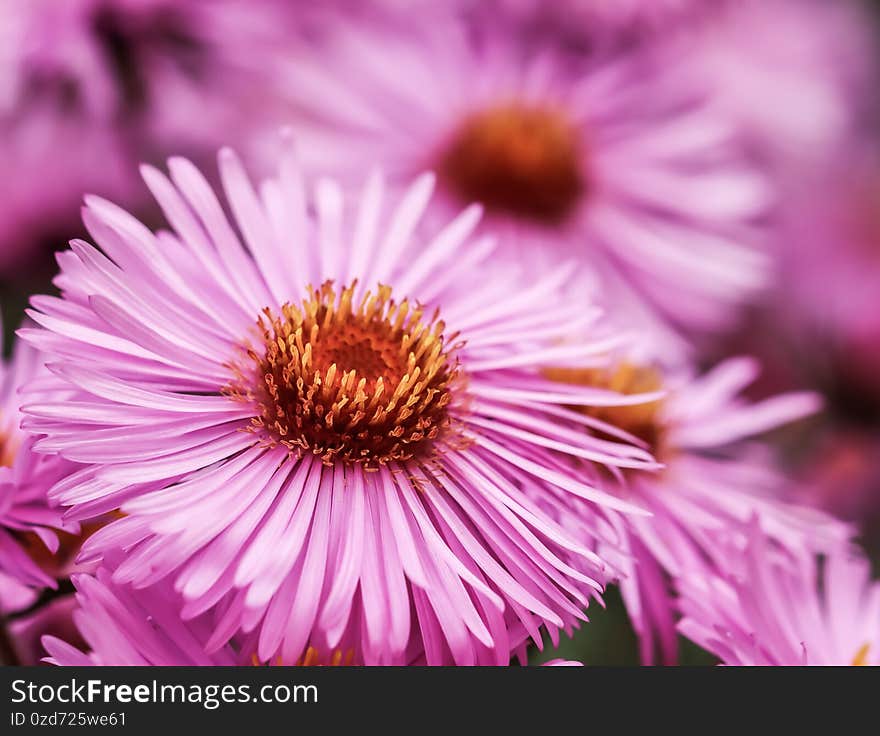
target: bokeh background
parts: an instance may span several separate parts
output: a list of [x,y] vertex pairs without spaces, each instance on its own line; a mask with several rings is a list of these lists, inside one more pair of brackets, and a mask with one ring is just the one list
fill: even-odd
[[[822,393],[827,405],[822,415],[775,434],[770,440],[784,452],[795,497],[857,523],[874,562],[880,561],[880,129],[880,32],[880,1],[856,0],[769,0],[751,4],[750,17],[740,18],[735,8],[688,31],[684,42],[693,45],[695,62],[712,69],[719,99],[775,143],[754,151],[777,182],[779,205],[769,228],[776,268],[772,285],[743,308],[732,330],[708,336],[698,350],[706,366],[729,354],[751,353],[762,359],[765,373],[753,390],[756,398],[794,387]],[[369,2],[302,3],[252,0],[0,0],[0,300],[7,353],[31,293],[53,292],[54,253],[75,237],[86,237],[78,220],[83,193],[94,192],[113,200],[154,227],[161,224],[136,171],[139,161],[161,164],[170,155],[184,154],[212,171],[214,151],[224,143],[238,148],[257,172],[270,154],[275,131],[298,112],[284,100],[284,68],[302,54],[320,54],[320,29],[330,13],[336,22],[358,24]],[[591,623],[570,640],[534,656],[537,662],[560,656],[596,664],[637,664],[638,646],[617,592],[610,591],[606,609],[591,608]],[[401,0],[378,3],[388,22],[407,23],[425,4]],[[710,664],[710,656],[682,640],[683,664]],[[661,29],[649,43],[680,42],[676,29]],[[634,32],[626,43],[648,43]],[[726,0],[704,0],[708,8]]]

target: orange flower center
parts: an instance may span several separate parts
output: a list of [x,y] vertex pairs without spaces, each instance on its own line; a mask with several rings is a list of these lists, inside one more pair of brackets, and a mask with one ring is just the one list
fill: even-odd
[[9,434],[0,434],[0,467],[12,467],[20,445],[20,440]]
[[852,661],[852,666],[868,666],[868,655],[871,648],[871,642],[867,642],[860,647]]
[[[549,378],[568,384],[595,387],[627,395],[658,392],[662,387],[662,378],[659,371],[651,367],[638,366],[624,362],[611,369],[586,369],[554,368],[546,372]],[[575,407],[581,412],[627,432],[645,441],[656,457],[664,450],[664,428],[660,415],[662,403],[660,399],[640,404],[621,406],[593,407]]]
[[330,282],[311,292],[299,307],[286,303],[278,316],[267,308],[257,322],[264,346],[257,350],[247,347],[248,365],[236,368],[237,380],[225,390],[230,395],[255,402],[259,409],[250,429],[268,435],[271,442],[283,444],[297,453],[313,453],[329,466],[337,461],[360,463],[371,471],[390,462],[428,455],[450,428],[449,406],[458,368],[437,313],[425,320],[422,309],[405,300],[395,304],[388,286],[380,286],[375,294],[368,291],[357,305],[353,303],[354,283],[337,294]]
[[462,200],[481,202],[488,210],[521,217],[549,225],[559,225],[570,216],[588,187],[581,166],[582,157],[577,137],[573,129],[558,111],[518,104],[511,104],[471,115],[455,131],[436,165],[440,181]]

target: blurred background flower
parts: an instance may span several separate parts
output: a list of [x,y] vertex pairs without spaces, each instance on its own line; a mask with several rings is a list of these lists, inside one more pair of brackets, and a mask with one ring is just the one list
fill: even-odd
[[82,229],[78,213],[84,192],[112,197],[148,218],[154,211],[136,170],[141,162],[162,162],[171,152],[212,161],[218,146],[253,140],[249,132],[278,125],[285,117],[275,106],[272,77],[277,54],[291,55],[299,42],[294,7],[282,2],[263,0],[257,7],[243,0],[0,0],[0,165],[5,173],[0,188],[0,285],[13,317],[32,288],[51,275],[51,254]]
[[767,263],[760,247],[772,194],[760,169],[753,165],[729,116],[714,114],[710,85],[686,74],[691,56],[677,46],[613,49],[575,56],[563,52],[548,39],[525,47],[503,24],[471,23],[449,16],[408,30],[407,34],[381,24],[355,26],[337,22],[307,58],[293,60],[286,76],[292,111],[291,123],[305,165],[315,172],[330,172],[350,181],[379,160],[398,186],[426,168],[437,172],[440,191],[452,210],[477,200],[487,208],[486,229],[498,235],[500,246],[536,267],[552,268],[568,258],[583,265],[582,285],[596,282],[616,321],[652,332],[677,327],[687,332],[714,330],[736,316],[736,306],[763,285]]

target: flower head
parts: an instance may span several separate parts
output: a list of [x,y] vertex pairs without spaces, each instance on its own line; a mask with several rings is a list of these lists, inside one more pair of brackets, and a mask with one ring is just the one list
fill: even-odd
[[748,546],[732,557],[730,573],[723,577],[689,579],[682,588],[684,618],[679,627],[684,634],[720,658],[723,664],[788,666],[807,665],[839,666],[880,665],[880,583],[871,580],[870,562],[843,548],[834,551],[820,564],[812,558],[795,568],[779,558],[755,521]]
[[281,72],[298,113],[293,121],[312,169],[330,170],[346,180],[377,162],[399,183],[426,169],[436,171],[442,200],[454,210],[475,201],[484,204],[493,230],[504,233],[503,243],[539,267],[572,257],[601,282],[606,304],[635,301],[689,328],[715,327],[729,316],[730,307],[763,282],[764,259],[754,246],[757,226],[770,200],[764,179],[746,160],[733,127],[713,112],[703,89],[681,82],[685,55],[657,51],[575,60],[549,49],[527,52],[488,25],[473,34],[452,18],[434,18],[403,35],[370,23],[357,30],[333,26],[322,36],[318,64],[306,54]]
[[572,626],[608,574],[586,537],[575,541],[559,521],[578,508],[595,536],[611,536],[618,512],[641,510],[580,480],[573,458],[635,469],[656,466],[646,450],[588,434],[559,405],[637,403],[655,398],[560,384],[541,374],[543,366],[602,358],[618,339],[599,332],[591,344],[565,342],[572,327],[594,322],[598,315],[558,296],[571,268],[564,267],[527,283],[502,261],[485,270],[492,240],[471,238],[480,213],[473,205],[436,233],[420,221],[433,189],[433,176],[420,177],[393,208],[387,207],[380,176],[370,178],[351,219],[340,186],[323,179],[314,192],[315,222],[308,216],[309,197],[293,158],[285,157],[278,177],[263,182],[258,195],[231,151],[223,151],[219,162],[234,226],[199,171],[182,159],[170,161],[171,182],[151,167],[143,173],[175,230],[155,234],[109,202],[89,197],[85,223],[104,252],[77,240],[60,257],[62,298],[36,297],[32,317],[45,328],[20,333],[53,355],[48,368],[72,396],[62,404],[33,400],[25,408],[41,449],[89,464],[50,493],[76,519],[120,508],[124,516],[93,535],[83,547],[86,560],[123,547],[127,554],[112,575],[115,582],[146,586],[170,577],[183,598],[186,620],[211,610],[217,615],[208,648],[216,652],[232,637],[255,632],[259,660],[297,662],[309,648],[333,652],[348,629],[363,630],[357,656],[366,663],[408,662],[421,657],[429,663],[505,662],[524,636]]
[[[819,405],[816,396],[806,393],[787,393],[752,404],[738,395],[757,375],[757,365],[752,359],[730,359],[698,378],[680,370],[660,370],[623,361],[611,369],[553,370],[554,377],[581,385],[610,388],[620,393],[646,394],[665,388],[664,398],[637,405],[586,410],[592,426],[606,426],[611,436],[632,438],[665,465],[659,472],[624,471],[611,476],[600,469],[587,470],[607,475],[603,487],[651,510],[651,518],[629,518],[625,523],[628,558],[619,562],[625,573],[620,583],[627,609],[641,638],[643,659],[650,662],[657,656],[672,662],[678,654],[675,630],[676,603],[671,582],[694,574],[723,574],[729,570],[728,548],[742,549],[749,543],[749,524],[754,516],[760,518],[772,546],[785,558],[798,561],[841,545],[852,533],[849,527],[817,511],[786,502],[786,486],[766,449],[748,439],[814,412]],[[603,551],[613,559],[612,550]]]

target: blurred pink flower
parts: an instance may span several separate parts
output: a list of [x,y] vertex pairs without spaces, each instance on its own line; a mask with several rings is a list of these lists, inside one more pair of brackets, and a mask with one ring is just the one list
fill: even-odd
[[82,194],[97,193],[140,205],[144,199],[135,171],[138,162],[181,152],[212,154],[222,142],[242,140],[264,124],[263,115],[271,116],[271,56],[293,45],[294,12],[277,2],[250,3],[237,0],[0,0],[0,165],[7,174],[0,189],[0,271],[18,267],[48,239],[75,231]]
[[403,34],[364,24],[354,29],[341,23],[325,33],[312,55],[305,54],[282,71],[292,103],[300,112],[291,120],[305,163],[313,171],[332,171],[349,182],[377,163],[398,183],[425,169],[436,170],[443,200],[454,209],[476,200],[486,205],[488,227],[535,268],[555,265],[565,258],[576,258],[608,293],[603,303],[637,300],[686,327],[709,329],[729,320],[732,307],[764,282],[765,257],[756,247],[758,223],[772,198],[763,177],[743,158],[735,130],[706,104],[706,91],[684,83],[682,69],[690,60],[672,52],[639,53],[579,62],[546,48],[528,53],[488,23],[473,34],[453,19],[434,17]]
[[722,577],[688,578],[682,586],[682,607],[685,615],[679,626],[682,633],[719,658],[723,664],[770,666],[818,665],[831,666],[880,664],[880,583],[871,581],[869,561],[840,549],[819,565],[813,559],[805,560],[795,569],[788,560],[781,560],[755,523],[749,543],[739,557],[732,555],[730,572]]
[[0,583],[0,610],[6,611],[29,604],[33,597],[26,589],[56,587],[55,578],[40,564],[40,558],[48,558],[57,551],[59,544],[57,530],[78,531],[78,524],[63,521],[60,510],[50,508],[47,493],[52,486],[72,471],[75,465],[59,458],[33,453],[34,438],[20,429],[19,390],[24,384],[39,378],[42,368],[40,355],[30,346],[19,343],[10,363],[0,365],[0,573],[3,577]]
[[601,548],[597,551],[624,571],[620,583],[627,611],[640,638],[643,661],[673,663],[678,655],[675,625],[677,606],[671,582],[696,572],[725,574],[728,547],[741,548],[748,543],[748,523],[757,514],[775,547],[796,559],[837,546],[853,534],[852,529],[816,510],[784,502],[785,482],[775,468],[768,448],[749,439],[816,411],[818,399],[808,392],[783,394],[752,404],[739,395],[757,374],[757,363],[745,357],[727,360],[699,378],[680,371],[661,372],[623,362],[613,373],[579,372],[567,374],[573,383],[605,387],[624,393],[666,389],[668,395],[654,403],[594,411],[584,419],[608,423],[630,433],[621,435],[609,429],[609,436],[636,441],[666,466],[657,473],[624,471],[609,479],[590,467],[587,480],[649,510],[653,516],[626,518],[621,529],[623,558],[615,561],[615,548]]
[[50,236],[74,222],[83,190],[116,192],[124,196],[129,185],[125,148],[115,135],[112,110],[108,103],[111,83],[101,71],[103,61],[82,33],[81,2],[53,2],[41,0],[26,3],[4,0],[0,5],[3,22],[0,26],[0,165],[7,174],[0,188],[0,269],[20,268],[39,238]]
[[563,531],[558,521],[577,506],[602,535],[620,511],[640,513],[639,509],[578,479],[571,457],[628,468],[656,467],[648,451],[591,436],[556,416],[557,405],[627,404],[655,399],[556,384],[539,373],[545,365],[597,359],[619,341],[612,337],[574,345],[560,342],[571,329],[595,321],[596,313],[558,298],[570,267],[528,279],[499,263],[485,268],[494,242],[472,237],[481,209],[472,205],[437,232],[420,226],[435,180],[424,174],[389,208],[381,176],[371,176],[350,217],[340,186],[322,179],[311,198],[288,151],[277,176],[255,190],[233,152],[220,154],[221,175],[234,226],[197,168],[181,158],[169,162],[171,181],[152,167],[143,172],[174,230],[155,234],[116,206],[90,197],[84,223],[107,255],[80,240],[59,257],[61,297],[34,297],[32,316],[45,329],[19,333],[52,356],[49,369],[74,396],[61,404],[36,398],[24,408],[40,449],[91,465],[55,486],[50,495],[79,519],[121,508],[125,517],[99,530],[83,546],[86,560],[118,547],[128,551],[113,580],[145,586],[171,575],[184,597],[186,619],[218,606],[221,614],[208,646],[213,652],[237,632],[259,630],[258,658],[297,661],[309,647],[332,651],[349,625],[363,626],[362,655],[366,663],[405,662],[414,647],[431,663],[507,662],[514,628],[541,640],[539,625],[570,629],[607,575],[602,559]]

